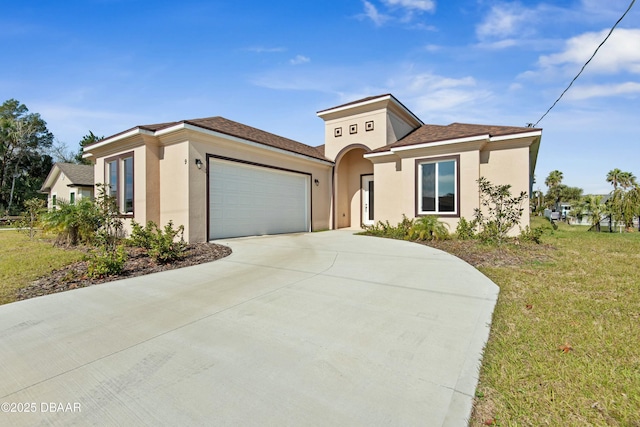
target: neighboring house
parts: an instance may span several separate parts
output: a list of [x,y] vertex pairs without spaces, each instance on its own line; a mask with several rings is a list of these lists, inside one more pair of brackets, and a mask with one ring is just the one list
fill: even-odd
[[60,200],[74,204],[76,200],[85,197],[92,198],[94,194],[94,166],[90,165],[83,165],[68,163],[55,163],[44,182],[40,192],[48,195],[48,208],[55,208]]
[[[134,127],[84,148],[84,156],[94,162],[96,181],[108,184],[123,214],[141,223],[151,220],[161,225],[171,221],[185,226],[185,237],[192,242],[228,237],[308,231],[359,226],[382,220],[398,222],[403,216],[439,215],[454,231],[460,216],[471,218],[479,203],[477,179],[483,176],[495,184],[511,184],[514,194],[524,191],[530,193],[542,129],[477,125],[455,123],[447,126],[426,125],[391,94],[367,98],[316,113],[325,121],[325,145],[313,147],[223,118],[216,117]],[[529,225],[529,210],[525,208],[522,225]]]

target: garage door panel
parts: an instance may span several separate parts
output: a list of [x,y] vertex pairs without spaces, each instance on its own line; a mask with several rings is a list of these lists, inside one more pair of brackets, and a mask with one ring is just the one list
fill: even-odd
[[210,239],[268,234],[275,234],[310,231],[310,177],[305,174],[283,171],[266,167],[211,158],[209,162],[209,221]]

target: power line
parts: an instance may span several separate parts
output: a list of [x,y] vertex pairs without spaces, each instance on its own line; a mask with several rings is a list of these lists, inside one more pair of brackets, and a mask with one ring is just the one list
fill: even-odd
[[529,124],[530,127],[536,127],[551,110],[552,110],[582,73],[586,67],[593,59],[601,48],[611,35],[620,22],[624,19],[633,6],[636,0],[632,0],[630,4],[622,16],[618,19],[602,42],[598,46],[590,58],[586,62],[578,73],[573,79],[565,90],[561,94],[551,106],[541,117],[534,125]]

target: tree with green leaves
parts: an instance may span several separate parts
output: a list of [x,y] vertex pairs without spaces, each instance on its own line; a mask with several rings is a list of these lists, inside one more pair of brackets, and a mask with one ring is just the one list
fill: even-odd
[[[22,203],[15,202],[29,199],[22,192],[30,188],[39,187],[46,176],[48,169],[43,175],[38,168],[34,169],[31,165],[42,166],[43,156],[46,162],[46,151],[53,143],[53,135],[48,131],[45,121],[36,113],[30,113],[25,105],[14,99],[9,99],[0,106],[0,211],[18,212],[22,211]],[[51,158],[47,156],[50,164]]]
[[545,180],[545,184],[548,188],[547,196],[547,200],[549,204],[553,205],[560,201],[561,196],[560,192],[561,188],[559,186],[561,185],[563,178],[563,174],[560,170],[555,170],[550,172],[548,176]]
[[610,171],[607,175],[606,181],[611,183],[614,188],[610,194],[610,198],[608,202],[610,214],[610,232],[614,231],[612,225],[615,220],[622,221],[627,229],[633,227],[633,218],[640,215],[640,187],[638,186],[637,179],[633,173],[619,170],[617,168]]
[[512,196],[511,191],[511,185],[494,185],[484,177],[480,177],[477,181],[479,186],[480,194],[480,202],[481,208],[474,209],[474,220],[479,228],[479,232],[478,237],[483,241],[489,243],[501,244],[506,241],[509,231],[516,226],[519,225],[524,209],[523,205],[528,196],[526,192],[522,192],[517,196]]
[[602,196],[592,195],[588,195],[583,197],[576,210],[582,215],[588,215],[591,223],[591,230],[600,231],[600,221],[607,211],[607,207],[602,201]]
[[83,158],[83,151],[85,147],[92,144],[104,139],[104,136],[97,136],[90,130],[88,134],[83,136],[79,143],[79,152],[75,155],[76,163],[81,164],[90,164],[92,163]]

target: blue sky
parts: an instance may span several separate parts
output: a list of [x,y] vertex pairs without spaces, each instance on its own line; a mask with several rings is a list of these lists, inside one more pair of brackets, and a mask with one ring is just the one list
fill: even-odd
[[[1,65],[0,70],[0,102],[14,97],[42,116],[57,139],[75,150],[80,139],[90,130],[105,137],[138,125],[219,115],[315,146],[323,143],[323,123],[315,112],[371,95],[392,93],[427,124],[459,122],[523,126],[537,121],[552,104],[628,6],[631,0],[555,0],[551,1],[425,0],[226,1],[68,0],[61,2],[23,0],[4,4],[0,18]],[[635,148],[640,142],[640,7],[636,4],[571,90],[539,125],[544,131],[536,172],[538,187],[545,191],[544,180],[552,169],[562,170],[565,184],[583,188],[586,193],[606,193],[611,189],[604,176],[615,167],[640,175],[640,164]]]

